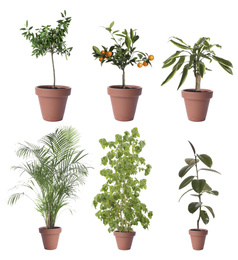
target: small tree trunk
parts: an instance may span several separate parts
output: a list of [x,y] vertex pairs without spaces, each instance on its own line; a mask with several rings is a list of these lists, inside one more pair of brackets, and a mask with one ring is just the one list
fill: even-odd
[[122,77],[122,82],[123,84],[122,83],[124,89],[125,87],[125,69],[122,69],[123,72]]
[[201,75],[198,73],[196,73],[196,88],[195,86],[196,90],[196,91],[200,91]]
[[55,88],[55,71],[54,62],[53,55],[53,51],[51,52],[51,56],[53,71],[53,88]]

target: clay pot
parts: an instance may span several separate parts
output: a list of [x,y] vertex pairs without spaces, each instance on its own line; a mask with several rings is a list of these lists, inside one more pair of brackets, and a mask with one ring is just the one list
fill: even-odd
[[64,86],[56,85],[57,88],[52,88],[52,86],[46,85],[42,85],[44,86],[39,86],[35,88],[35,92],[38,96],[41,109],[42,116],[44,120],[49,121],[61,121],[63,118],[67,99],[71,92],[71,88],[69,87]]
[[132,244],[133,238],[135,236],[136,232],[133,231],[129,232],[123,232],[115,231],[114,234],[115,238],[116,236],[116,240],[118,248],[118,249],[123,250],[128,250],[130,249]]
[[209,102],[213,95],[213,91],[207,89],[203,89],[202,88],[200,92],[197,92],[193,89],[184,89],[186,90],[182,90],[182,97],[184,98],[187,114],[189,120],[192,121],[198,122],[203,121],[206,119],[207,109],[208,111]]
[[203,250],[204,245],[206,236],[208,234],[208,230],[204,229],[190,229],[189,232],[191,238],[192,246],[194,250]]
[[109,96],[110,94],[114,117],[115,119],[119,121],[130,121],[134,119],[134,117],[138,100],[139,96],[141,95],[142,89],[141,87],[137,86],[130,85],[126,85],[126,89],[123,89],[121,85],[116,85],[112,86],[109,86],[107,89]]
[[41,233],[43,244],[45,249],[49,250],[53,250],[57,248],[59,237],[60,234],[62,230],[60,227],[56,227],[52,229],[48,229],[45,227],[40,227],[39,230],[40,234]]

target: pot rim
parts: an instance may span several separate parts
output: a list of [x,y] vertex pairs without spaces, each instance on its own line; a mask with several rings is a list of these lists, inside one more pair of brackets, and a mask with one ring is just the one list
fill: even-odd
[[191,229],[189,230],[189,234],[195,236],[203,236],[208,234],[208,230],[206,229],[198,229],[194,228],[196,229]]
[[129,236],[130,237],[131,236],[135,236],[136,232],[132,230],[133,231],[127,232],[121,232],[117,230],[113,232],[114,234],[114,236],[122,236],[120,237]]
[[48,228],[44,226],[42,227],[40,227],[39,230],[40,233],[61,233],[62,232],[62,228],[57,226],[56,226],[53,228]]
[[121,87],[119,90],[125,90],[128,91],[136,89],[142,89],[142,87],[137,85],[126,85],[124,86],[129,88],[130,89],[126,89],[122,88],[123,85],[118,85],[120,84],[116,85],[111,85],[106,88],[110,89],[108,88],[113,89],[114,89],[118,90],[118,89],[112,87]]

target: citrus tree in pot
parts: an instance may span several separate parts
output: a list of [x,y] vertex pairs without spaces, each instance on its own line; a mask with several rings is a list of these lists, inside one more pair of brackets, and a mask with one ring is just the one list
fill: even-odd
[[144,141],[138,139],[139,133],[137,128],[133,128],[130,133],[126,131],[123,136],[118,134],[115,137],[115,141],[108,141],[105,139],[100,139],[100,143],[103,149],[107,147],[111,150],[100,160],[104,166],[109,166],[99,172],[99,173],[107,179],[106,183],[101,187],[101,192],[94,197],[93,204],[96,208],[100,203],[100,208],[96,215],[104,224],[109,226],[108,231],[113,232],[116,238],[118,247],[121,250],[129,250],[135,233],[132,227],[140,223],[144,229],[147,229],[153,214],[152,211],[148,211],[147,206],[139,200],[139,196],[142,189],[146,189],[148,180],[144,179],[139,180],[136,176],[139,172],[143,172],[146,177],[151,172],[151,165],[145,163],[145,159],[139,156],[142,150],[145,145]]
[[37,145],[26,142],[20,145],[19,149],[17,151],[17,155],[21,158],[25,159],[25,162],[19,166],[14,166],[13,169],[20,171],[21,175],[25,173],[29,175],[29,179],[20,183],[12,189],[24,188],[30,191],[26,193],[23,191],[13,193],[7,202],[11,205],[15,204],[22,196],[26,196],[34,202],[37,211],[43,216],[46,226],[39,228],[39,232],[41,233],[45,249],[52,250],[57,248],[58,240],[62,228],[55,226],[55,224],[58,214],[61,210],[70,204],[70,201],[78,198],[78,190],[80,185],[84,183],[84,179],[88,174],[88,167],[81,162],[86,155],[83,150],[78,150],[79,135],[75,129],[71,127],[58,128],[54,133],[49,134],[41,138]]
[[[188,230],[191,237],[192,245],[194,250],[202,250],[204,246],[206,236],[208,232],[206,229],[200,229],[200,220],[202,220],[204,224],[209,224],[209,218],[208,211],[214,218],[215,216],[214,212],[212,207],[205,205],[202,201],[202,197],[207,194],[218,196],[218,191],[212,189],[204,178],[201,179],[199,176],[199,171],[207,171],[221,174],[218,171],[211,169],[213,162],[210,156],[206,154],[197,154],[193,144],[189,142],[193,151],[194,158],[189,158],[185,159],[186,165],[179,172],[179,177],[183,178],[194,166],[196,175],[187,176],[180,184],[179,189],[186,187],[191,184],[191,188],[181,195],[179,202],[183,196],[189,192],[193,192],[192,196],[194,196],[199,200],[196,202],[191,202],[188,206],[188,211],[193,214],[198,210],[197,228]],[[201,162],[209,168],[202,168],[198,169],[198,163]]]
[[102,46],[103,50],[100,51],[98,47],[93,46],[93,56],[100,61],[102,66],[105,62],[117,66],[122,72],[122,85],[114,85],[107,88],[108,93],[111,98],[112,106],[115,119],[121,121],[130,121],[134,119],[137,104],[139,96],[141,95],[142,89],[141,87],[132,85],[126,85],[125,80],[125,70],[128,65],[133,65],[137,64],[138,68],[149,66],[154,58],[154,56],[136,50],[135,44],[139,37],[136,33],[136,30],[130,29],[128,32],[126,29],[122,32],[112,29],[114,22],[112,22],[109,27],[105,28],[110,34],[115,44],[110,47]]
[[164,62],[163,69],[173,65],[172,71],[171,72],[161,85],[163,85],[169,81],[176,73],[178,71],[182,68],[182,75],[177,89],[179,89],[185,81],[187,77],[189,69],[192,69],[195,77],[195,89],[186,89],[182,91],[182,97],[184,98],[188,119],[191,121],[205,121],[209,103],[209,102],[213,95],[213,90],[203,89],[200,88],[201,80],[207,71],[212,71],[205,65],[205,61],[209,61],[211,63],[213,60],[218,62],[218,63],[224,70],[230,74],[232,74],[232,63],[229,61],[219,57],[214,53],[213,47],[221,48],[220,44],[210,44],[210,38],[206,37],[200,38],[192,47],[185,43],[183,40],[173,36],[170,40],[174,45],[180,48],[180,50],[178,50],[166,60]]
[[65,55],[66,60],[73,48],[71,47],[68,48],[64,39],[66,36],[71,21],[71,17],[66,17],[66,11],[63,12],[65,13],[61,13],[62,19],[57,21],[57,25],[56,28],[51,28],[51,25],[43,26],[33,32],[32,31],[33,27],[28,25],[28,19],[25,26],[26,27],[19,29],[23,31],[22,35],[31,42],[32,48],[32,55],[37,57],[47,55],[45,54],[50,53],[51,57],[53,73],[53,85],[44,85],[36,87],[35,91],[38,96],[40,104],[42,115],[44,120],[49,121],[59,121],[63,119],[67,99],[71,92],[71,88],[67,86],[56,85],[56,81],[54,59],[54,54],[58,54]]

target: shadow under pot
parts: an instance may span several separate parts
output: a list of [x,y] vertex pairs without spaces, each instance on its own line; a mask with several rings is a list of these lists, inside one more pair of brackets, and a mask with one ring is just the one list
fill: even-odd
[[41,227],[40,226],[39,231],[41,234],[44,247],[47,250],[52,250],[56,249],[58,244],[59,236],[62,230],[60,227],[56,227],[51,229],[49,229],[45,227]]
[[114,234],[117,243],[118,249],[123,250],[130,250],[131,248],[132,242],[134,237],[136,233],[136,232],[133,231],[129,232],[123,232],[115,231]]
[[114,118],[119,121],[133,121],[136,110],[138,99],[142,92],[142,88],[138,86],[130,85],[126,85],[124,89],[121,85],[112,85],[107,88],[107,91],[110,96],[114,115]]
[[194,250],[203,250],[205,242],[206,236],[208,234],[208,230],[204,229],[190,229],[189,232],[191,238],[192,246]]
[[35,92],[38,97],[40,105],[42,116],[44,120],[53,122],[56,121],[61,121],[63,118],[67,101],[68,96],[71,94],[71,88],[66,86],[56,85],[54,89],[51,85],[41,85],[43,86],[38,86],[35,88]]
[[193,89],[186,89],[181,91],[182,95],[184,99],[186,109],[188,118],[191,121],[197,122],[204,121],[206,118],[207,113],[210,100],[211,99],[213,95],[213,91],[206,89],[201,89],[200,91],[196,91]]

